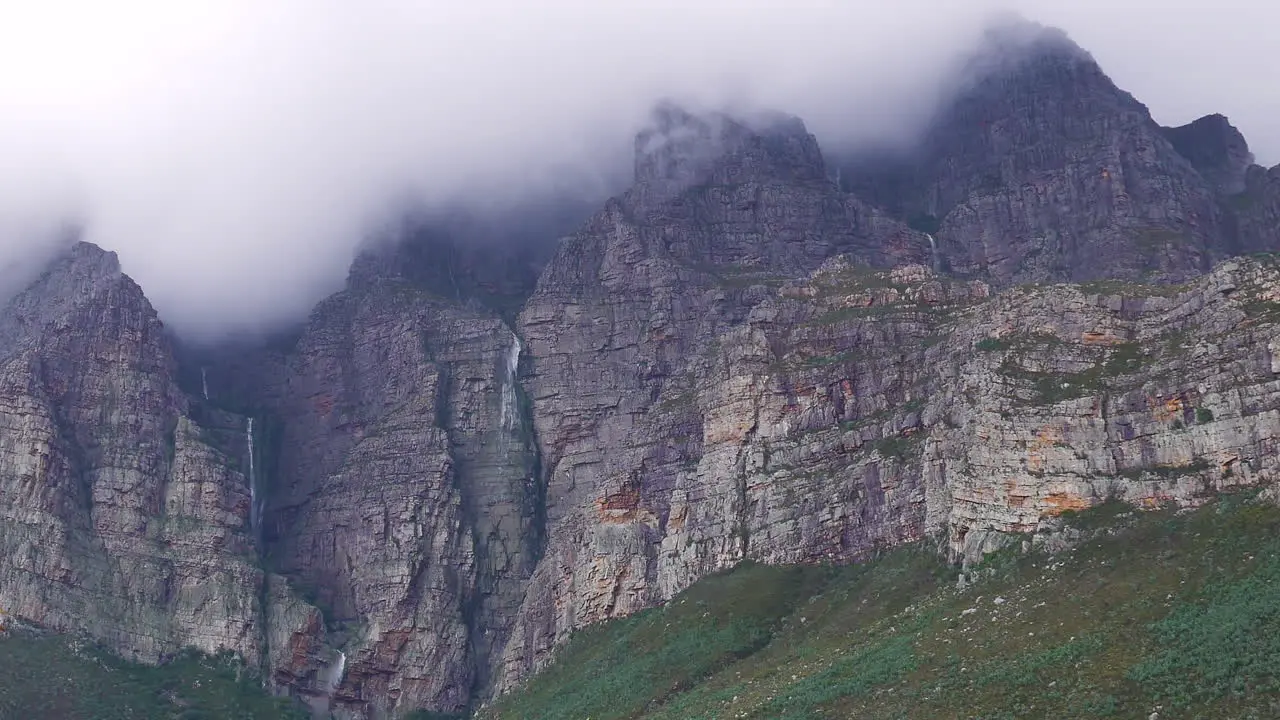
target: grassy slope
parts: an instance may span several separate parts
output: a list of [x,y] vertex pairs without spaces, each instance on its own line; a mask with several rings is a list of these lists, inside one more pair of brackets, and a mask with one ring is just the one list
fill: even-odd
[[1225,497],[1197,511],[1133,513],[1110,505],[1074,517],[1068,522],[1091,532],[1093,538],[1062,554],[1001,555],[988,561],[980,583],[960,591],[934,553],[920,547],[903,548],[865,566],[834,569],[749,566],[701,581],[666,606],[580,632],[561,653],[557,662],[521,690],[499,701],[484,717],[521,719],[724,718],[795,720],[802,718],[1145,718],[1159,706],[1159,718],[1280,718],[1280,509],[1238,495]]
[[0,720],[300,720],[309,717],[289,701],[268,696],[257,681],[233,659],[186,654],[163,666],[153,667],[126,662],[92,646],[64,636],[36,635],[17,632],[0,637]]

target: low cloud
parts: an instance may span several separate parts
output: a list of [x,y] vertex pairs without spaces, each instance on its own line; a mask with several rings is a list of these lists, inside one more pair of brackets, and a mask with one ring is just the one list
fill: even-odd
[[[28,267],[66,222],[81,222],[87,239],[117,252],[169,323],[191,338],[268,328],[303,316],[319,298],[340,286],[354,252],[369,232],[411,203],[430,207],[462,202],[492,206],[522,202],[556,184],[560,192],[603,193],[629,170],[630,138],[659,97],[699,104],[781,109],[798,115],[829,146],[906,139],[928,115],[945,71],[999,4],[982,0],[912,0],[891,4],[845,0],[636,2],[485,2],[386,0],[187,0],[178,4],[153,0],[48,0],[5,10],[0,25],[0,274],[10,264]],[[1280,131],[1273,129],[1280,92],[1268,79],[1275,55],[1264,43],[1279,11],[1227,2],[1186,5],[1018,0],[1003,4],[1033,19],[1062,26],[1167,125],[1222,111],[1241,126],[1263,160],[1280,158]]]

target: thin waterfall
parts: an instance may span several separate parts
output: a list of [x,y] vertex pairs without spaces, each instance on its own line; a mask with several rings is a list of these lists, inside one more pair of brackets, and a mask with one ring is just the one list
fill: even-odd
[[518,427],[520,417],[516,386],[519,360],[522,349],[522,345],[518,336],[512,331],[511,336],[511,343],[505,361],[505,375],[502,381],[501,394],[501,408],[500,412],[501,424],[504,429],[513,430]]
[[333,698],[344,677],[346,658],[344,652],[338,651],[335,658],[329,665],[319,672],[320,689],[323,695],[318,699],[319,704],[318,709],[322,712],[326,713],[330,710]]
[[344,678],[346,657],[344,653],[339,651],[335,660],[325,669],[323,677],[324,691],[327,697],[332,698]]
[[938,274],[941,274],[942,270],[941,261],[934,235],[926,233],[930,244],[931,252],[931,266],[933,271]]
[[325,676],[325,686],[327,694],[331,696],[342,682],[344,675],[346,658],[344,652],[338,651],[336,660],[326,669]]
[[258,539],[258,531],[260,523],[261,508],[257,491],[257,480],[255,464],[254,427],[254,418],[250,417],[247,421],[246,428],[246,439],[248,459],[248,473],[247,480],[251,496],[250,519],[250,530],[256,542]]
[[209,392],[207,380],[207,369],[203,367],[201,369],[201,373],[203,396],[205,400],[209,400]]

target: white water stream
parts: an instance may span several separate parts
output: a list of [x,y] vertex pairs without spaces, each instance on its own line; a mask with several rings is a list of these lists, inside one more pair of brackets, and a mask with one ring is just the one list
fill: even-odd
[[341,683],[344,676],[346,659],[344,652],[338,651],[336,660],[326,668],[324,678],[324,683],[326,694],[331,697]]
[[502,382],[500,415],[502,427],[508,430],[517,429],[520,417],[517,394],[517,376],[519,360],[522,349],[522,345],[518,336],[512,331],[511,336],[511,344],[506,358],[505,369],[505,376]]
[[251,496],[250,519],[250,529],[255,541],[259,541],[258,534],[260,524],[261,508],[257,490],[257,481],[255,463],[254,419],[251,417],[247,419],[246,432],[246,439],[248,459],[248,475],[247,480]]

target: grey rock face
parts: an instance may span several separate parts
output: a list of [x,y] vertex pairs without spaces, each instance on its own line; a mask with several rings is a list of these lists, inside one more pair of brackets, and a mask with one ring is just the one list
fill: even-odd
[[174,381],[175,367],[161,326],[138,286],[121,273],[114,255],[80,243],[0,312],[0,503],[0,545],[5,559],[0,565],[0,607],[52,629],[85,631],[134,658],[154,661],[185,646],[234,650],[253,664],[261,658],[262,634],[259,588],[262,580],[248,526],[249,494],[239,461],[209,442]]
[[1222,115],[1209,115],[1183,127],[1165,129],[1166,134],[1180,154],[1186,156],[1217,192],[1224,223],[1222,246],[1233,255],[1274,251],[1280,247],[1280,166],[1268,170],[1253,164],[1253,157],[1243,136]]
[[[690,470],[701,462],[714,463],[704,472],[713,476],[747,462],[745,458],[707,458],[706,413],[741,408],[701,408],[695,400],[705,389],[703,375],[716,372],[713,338],[740,325],[788,274],[811,272],[836,253],[850,253],[873,265],[928,256],[928,239],[840,192],[828,181],[819,151],[800,123],[789,119],[758,132],[741,123],[718,129],[726,155],[706,165],[699,154],[642,134],[638,147],[636,188],[613,202],[561,246],[519,319],[535,369],[526,381],[547,477],[546,512],[549,534],[547,554],[534,573],[503,661],[504,684],[545,662],[551,648],[577,626],[647,607],[685,585],[691,576],[731,565],[747,556],[745,517],[749,510],[735,470],[711,484]],[[674,557],[661,552],[664,540],[691,513],[714,513],[720,526],[703,528]],[[712,125],[681,117],[673,128],[670,113],[660,115],[656,134],[705,137]]]
[[1257,165],[1248,168],[1245,177],[1245,191],[1225,198],[1224,203],[1233,213],[1236,226],[1237,249],[1242,253],[1275,252],[1280,246],[1280,165],[1267,170]]
[[1243,192],[1246,187],[1246,173],[1253,164],[1253,156],[1243,135],[1221,114],[1213,114],[1201,118],[1189,124],[1180,127],[1163,129],[1165,135],[1177,151],[1186,157],[1217,193],[1224,195],[1233,195]]
[[[766,562],[854,561],[877,548],[941,534],[952,560],[967,564],[1023,535],[1051,526],[1054,516],[1116,497],[1141,506],[1198,503],[1225,487],[1273,483],[1279,468],[1273,460],[1279,364],[1272,357],[1280,337],[1280,268],[1260,261],[1231,261],[1186,287],[1115,284],[1028,287],[989,298],[986,284],[939,279],[921,265],[876,274],[836,259],[807,279],[770,288],[740,324],[718,326],[667,381],[656,403],[627,401],[644,393],[619,393],[614,407],[544,416],[551,474],[549,554],[535,574],[504,664],[505,688],[544,663],[572,629],[666,600],[699,577],[748,558]],[[563,394],[553,392],[546,363],[534,383],[542,404],[583,397],[584,379],[605,371],[578,366],[562,378]]]
[[329,626],[329,641],[346,655],[345,672],[334,697],[337,706],[364,716],[413,708],[462,709],[487,681],[487,657],[500,651],[538,548],[536,458],[517,381],[521,348],[518,338],[497,318],[460,308],[398,279],[376,282],[333,297],[319,307],[290,357],[277,414],[283,425],[278,468],[267,513],[269,545],[274,566],[315,598]]
[[1057,32],[1026,23],[997,29],[957,82],[960,91],[935,119],[920,148],[908,156],[855,163],[848,175],[855,191],[871,197],[924,227],[933,227],[943,254],[954,271],[981,274],[999,285],[1052,280],[1084,281],[1104,277],[1177,281],[1205,272],[1214,258],[1226,256],[1222,224],[1211,187],[1176,150],[1142,104],[1113,84],[1089,55]]

